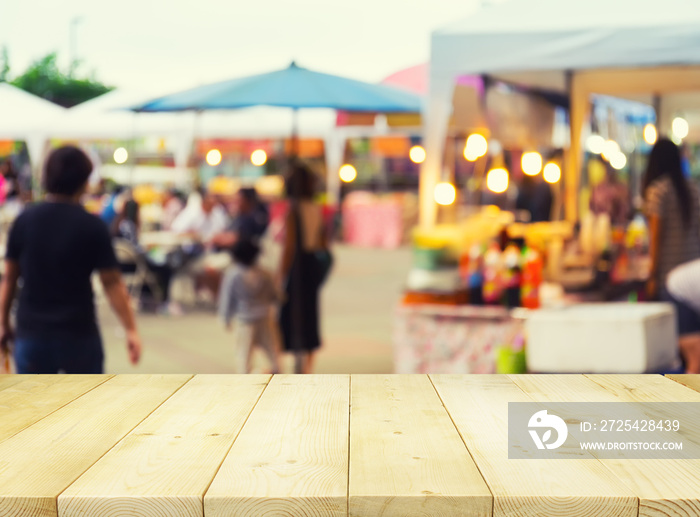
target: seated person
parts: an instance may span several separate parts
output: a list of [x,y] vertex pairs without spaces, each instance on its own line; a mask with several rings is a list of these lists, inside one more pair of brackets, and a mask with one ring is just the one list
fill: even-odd
[[161,223],[161,229],[165,231],[171,231],[173,223],[179,215],[185,209],[185,204],[180,197],[180,194],[174,189],[167,190],[162,203],[163,213]]
[[219,278],[213,278],[209,272],[212,268],[224,270],[230,263],[230,257],[228,252],[221,252],[216,237],[227,230],[229,223],[229,217],[225,210],[213,195],[206,194],[198,199],[198,195],[193,193],[190,198],[186,207],[173,222],[171,227],[172,231],[192,237],[198,244],[187,249],[191,260],[189,265],[189,269],[195,280],[195,290],[204,297],[209,298],[206,294],[208,290],[213,296],[212,300],[215,300],[218,294]]
[[[138,236],[138,204],[130,204],[127,202],[118,214],[114,223],[114,237],[122,239],[130,243],[133,247],[135,251],[145,262],[148,268],[154,275],[163,297],[160,310],[171,315],[182,315],[182,310],[178,303],[170,301],[170,290],[172,279],[174,275],[174,269],[167,259],[164,263],[159,263],[151,259],[146,251],[139,245]],[[132,273],[137,269],[135,264],[120,264],[120,268],[123,273]]]
[[214,196],[207,194],[201,197],[201,202],[196,199],[192,196],[187,205],[174,220],[171,226],[171,230],[178,233],[191,236],[206,245],[210,243],[214,236],[222,232],[226,229],[229,222],[229,218],[223,207],[219,204]]
[[666,293],[661,298],[675,305],[679,338],[679,346],[686,373],[693,374],[700,373],[700,258],[676,267],[668,274],[666,282]]

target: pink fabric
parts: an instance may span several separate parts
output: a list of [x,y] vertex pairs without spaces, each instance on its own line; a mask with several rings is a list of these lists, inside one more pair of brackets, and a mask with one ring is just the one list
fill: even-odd
[[463,374],[471,373],[486,374],[496,372],[496,351],[498,347],[511,344],[520,339],[524,331],[523,321],[506,315],[498,316],[498,312],[504,312],[502,308],[468,306],[460,307],[415,305],[417,306],[399,306],[395,311],[393,335],[394,363],[394,372],[402,374],[424,374],[428,373]]
[[400,203],[391,201],[360,203],[345,203],[343,207],[343,233],[345,242],[356,246],[393,249],[398,247],[402,244],[404,232],[403,223],[403,210]]
[[428,63],[418,65],[397,72],[384,79],[381,84],[406,90],[421,95],[427,95],[428,91],[428,80],[429,74]]
[[[424,96],[428,94],[429,80],[429,63],[424,63],[397,72],[384,79],[381,84],[402,89]],[[481,95],[483,95],[483,82],[480,76],[465,75],[458,77],[456,84],[473,88]]]
[[6,198],[6,189],[7,189],[9,185],[5,179],[4,175],[0,175],[0,204],[5,202]]

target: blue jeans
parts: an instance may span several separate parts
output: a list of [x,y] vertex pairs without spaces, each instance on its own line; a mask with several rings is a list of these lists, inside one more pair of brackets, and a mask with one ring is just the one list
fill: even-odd
[[14,357],[17,373],[22,374],[55,374],[60,372],[70,374],[99,374],[103,373],[104,356],[100,334],[81,336],[21,337],[16,338],[14,349]]
[[661,294],[661,300],[673,304],[675,311],[677,323],[678,333],[680,336],[700,332],[700,315],[691,307],[687,304],[673,297],[669,292],[664,289]]

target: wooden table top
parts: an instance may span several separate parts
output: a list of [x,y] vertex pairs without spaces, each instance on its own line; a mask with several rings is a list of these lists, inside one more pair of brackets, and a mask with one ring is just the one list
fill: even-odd
[[10,376],[0,376],[0,516],[330,516],[489,516],[691,516],[700,514],[700,460],[509,460],[507,452],[507,402],[615,401],[622,402],[700,401],[700,376],[609,375],[525,376],[475,375],[94,375]]

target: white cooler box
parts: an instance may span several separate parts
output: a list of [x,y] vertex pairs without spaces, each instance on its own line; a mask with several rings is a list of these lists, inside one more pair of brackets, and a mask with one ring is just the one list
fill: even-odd
[[563,308],[532,311],[526,321],[527,351],[527,367],[529,372],[538,373],[647,373],[668,371],[680,367],[675,315],[672,305],[663,303],[604,303],[575,305]]

